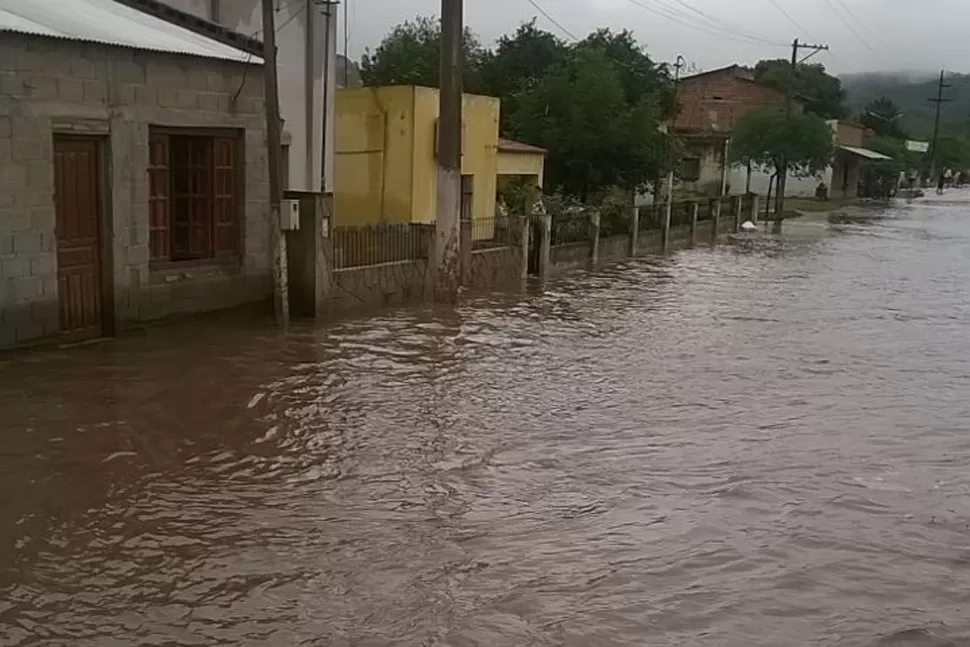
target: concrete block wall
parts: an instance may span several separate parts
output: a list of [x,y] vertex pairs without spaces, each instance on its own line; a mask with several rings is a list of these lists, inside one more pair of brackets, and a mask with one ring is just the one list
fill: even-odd
[[[110,270],[102,279],[113,285],[113,303],[105,304],[116,328],[176,313],[219,309],[271,297],[272,288],[267,151],[262,80],[256,65],[0,32],[0,181],[0,347],[57,333],[58,320],[52,147],[55,134],[93,135],[102,141],[105,236],[101,253],[109,258]],[[150,127],[232,129],[242,136],[245,173],[241,212],[242,247],[238,264],[158,268],[149,264],[148,165]]]
[[521,246],[503,247],[491,249],[473,250],[469,256],[470,265],[469,280],[466,286],[473,289],[485,290],[512,284],[516,284],[522,281],[522,265],[528,261],[523,256]]
[[333,271],[333,283],[324,305],[325,314],[334,315],[405,304],[411,302],[428,300],[432,297],[433,277],[427,259],[386,263],[338,270]]

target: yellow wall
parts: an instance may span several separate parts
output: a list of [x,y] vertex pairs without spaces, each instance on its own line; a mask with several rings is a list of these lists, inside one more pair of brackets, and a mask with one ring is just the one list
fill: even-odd
[[339,89],[336,96],[334,204],[334,221],[336,226],[368,224],[383,222],[407,222],[411,220],[412,188],[412,152],[414,148],[413,109],[415,88],[406,86],[371,88]]
[[533,180],[536,186],[542,188],[543,182],[545,157],[542,153],[499,151],[497,159],[497,175],[502,176],[526,176]]
[[[462,174],[473,176],[473,219],[494,218],[496,189],[498,130],[500,103],[498,98],[465,94],[463,100],[464,148],[462,162]],[[414,222],[431,222],[435,217],[437,198],[436,122],[439,114],[438,93],[435,89],[418,87],[415,97],[414,197],[412,204]]]
[[[439,112],[438,91],[428,87],[395,87],[340,89],[336,96],[335,177],[335,224],[339,226],[386,222],[429,222],[435,219],[437,192],[436,124]],[[498,132],[500,100],[492,97],[465,95],[463,101],[465,137],[462,173],[473,176],[473,218],[494,218],[498,165]]]

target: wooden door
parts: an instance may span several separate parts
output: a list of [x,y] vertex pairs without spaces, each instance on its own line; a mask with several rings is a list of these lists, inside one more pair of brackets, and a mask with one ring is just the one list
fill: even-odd
[[61,331],[75,337],[95,337],[102,334],[102,285],[101,258],[102,244],[99,148],[98,140],[66,137],[54,140],[54,154],[57,268]]

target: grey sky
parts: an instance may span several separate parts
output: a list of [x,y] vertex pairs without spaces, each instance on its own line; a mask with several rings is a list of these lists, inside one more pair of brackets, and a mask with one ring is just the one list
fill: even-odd
[[[679,53],[703,70],[735,62],[748,63],[766,57],[789,57],[790,47],[733,39],[723,31],[747,35],[764,40],[790,43],[793,38],[829,44],[833,51],[819,55],[817,59],[836,72],[949,69],[962,72],[970,45],[970,3],[965,0],[931,0],[922,3],[909,0],[535,0],[538,5],[569,31],[581,37],[596,27],[631,28],[656,60],[673,60]],[[392,26],[413,16],[436,14],[441,0],[343,0],[349,5],[351,57],[358,58],[366,47],[374,47]],[[467,24],[488,44],[535,15],[541,28],[564,35],[526,0],[465,0]],[[775,5],[779,5],[801,28],[797,29]],[[658,16],[644,7],[672,15],[673,19]],[[718,20],[718,28],[697,12]],[[699,30],[682,23],[701,26]],[[850,23],[855,33],[839,17]]]

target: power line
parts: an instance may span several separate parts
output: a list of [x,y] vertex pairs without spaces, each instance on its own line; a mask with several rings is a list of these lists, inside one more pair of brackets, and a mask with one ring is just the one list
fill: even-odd
[[726,27],[741,35],[752,38],[754,40],[765,40],[755,35],[753,37],[746,29],[723,19],[713,16],[702,10],[693,6],[684,0],[673,0],[676,4],[697,15],[703,18],[717,29],[723,29]]
[[878,56],[877,52],[853,25],[837,10],[835,5],[832,0],[825,0],[832,12],[849,31],[873,54]]
[[528,0],[530,4],[552,24],[574,41],[579,41],[579,38],[559,22],[546,11],[534,0]]
[[[873,30],[870,29],[866,23],[858,18],[843,0],[834,0],[834,1],[848,17],[869,34],[883,51],[905,65],[906,61],[898,55],[894,48],[886,45]],[[852,33],[875,55],[879,55],[861,34],[855,29],[851,23],[841,16],[834,5],[832,0],[826,0],[832,10]]]
[[769,0],[770,3],[799,31],[814,39],[815,37],[802,27],[776,0]]
[[678,14],[674,8],[662,5],[662,8],[646,4],[644,0],[627,0],[632,4],[644,10],[684,26],[712,35],[727,39],[757,44],[765,44],[775,46],[784,46],[783,43],[737,33],[722,29],[718,30],[705,24],[690,22],[691,18],[685,18],[683,13]]

